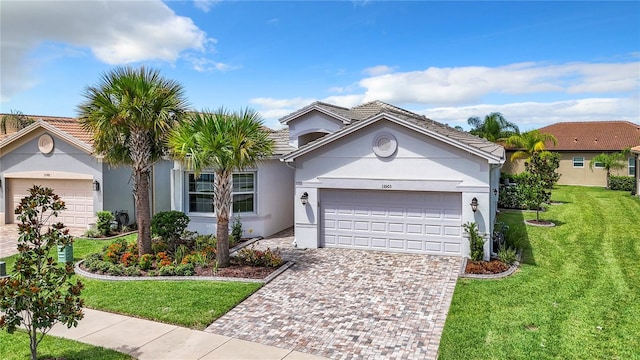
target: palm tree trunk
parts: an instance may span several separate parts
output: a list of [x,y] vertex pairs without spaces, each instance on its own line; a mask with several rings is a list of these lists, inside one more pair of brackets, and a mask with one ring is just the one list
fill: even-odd
[[229,211],[231,207],[232,181],[231,183],[232,172],[227,170],[226,170],[216,172],[215,181],[214,203],[217,220],[217,251],[216,258],[219,268],[227,267],[230,265],[229,252],[229,233],[228,229],[229,223]]
[[138,246],[139,256],[151,253],[150,217],[151,218],[150,210],[149,187],[150,171],[151,165],[147,163],[151,156],[152,150],[149,141],[149,136],[145,130],[132,131],[130,139],[130,151],[134,176],[134,192],[136,215],[136,221],[138,229]]
[[139,171],[134,176],[134,193],[136,213],[136,221],[138,229],[138,248],[139,256],[151,253],[150,216],[149,181],[150,176],[149,171]]

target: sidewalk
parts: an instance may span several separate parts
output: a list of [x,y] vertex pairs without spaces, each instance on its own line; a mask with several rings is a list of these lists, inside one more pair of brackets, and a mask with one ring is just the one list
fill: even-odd
[[85,317],[79,322],[78,327],[68,329],[64,325],[56,324],[48,334],[51,335],[76,340],[81,342],[112,349],[125,353],[139,359],[173,359],[178,360],[201,359],[218,359],[303,360],[320,360],[324,358],[291,350],[269,346],[196,330],[135,318],[84,308]]

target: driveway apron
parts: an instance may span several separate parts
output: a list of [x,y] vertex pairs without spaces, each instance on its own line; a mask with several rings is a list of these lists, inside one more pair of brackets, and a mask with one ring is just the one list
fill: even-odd
[[462,259],[455,257],[401,254],[381,252],[324,248],[312,250],[298,250],[291,247],[292,237],[290,233],[257,242],[256,248],[279,248],[285,259],[295,261],[295,265],[208,327],[205,331],[336,359],[436,359],[442,331],[450,304]]
[[[6,224],[4,225],[0,225],[0,258],[7,257],[18,253],[17,246],[18,232],[18,228],[16,224]],[[86,230],[86,228],[79,228],[75,227],[73,228],[69,228],[70,234],[74,236],[81,236]]]

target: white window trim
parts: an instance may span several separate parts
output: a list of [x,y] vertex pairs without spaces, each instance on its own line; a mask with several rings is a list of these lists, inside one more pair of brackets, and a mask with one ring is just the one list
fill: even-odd
[[[635,157],[631,157],[629,158],[628,159],[628,175],[631,176],[635,176],[638,170],[636,166],[636,159]],[[633,168],[633,174],[632,172],[631,168],[632,170]]]
[[[584,168],[585,157],[573,157],[572,162],[574,168]],[[576,166],[576,159],[582,159],[582,160],[578,162],[580,162],[583,164],[580,166]]]
[[[232,192],[232,207],[231,212],[234,216],[237,215],[248,215],[257,214],[257,184],[257,171],[243,171],[241,172],[234,172],[233,175],[249,174],[253,174],[253,191]],[[246,194],[253,194],[253,210],[249,212],[243,212],[233,213],[233,195],[244,195]],[[233,188],[233,183],[232,186]]]
[[[257,180],[257,170],[249,170],[247,171],[235,172],[231,175],[246,174],[253,174],[254,187],[253,191],[241,192],[232,192],[231,206],[230,213],[230,218],[235,215],[248,216],[257,215],[258,201],[258,196],[257,191],[258,187]],[[216,217],[215,206],[213,212],[205,212],[189,211],[190,203],[189,198],[190,194],[212,194],[214,193],[198,192],[189,192],[189,175],[195,174],[191,171],[188,171],[184,173],[185,184],[184,189],[184,195],[185,199],[184,204],[184,210],[185,214],[193,216],[212,217]],[[243,212],[233,213],[233,196],[241,194],[253,194],[254,198],[253,203],[253,211],[247,212]],[[199,175],[207,174],[216,175],[212,172],[206,171]],[[232,189],[233,187],[233,177],[232,179]]]

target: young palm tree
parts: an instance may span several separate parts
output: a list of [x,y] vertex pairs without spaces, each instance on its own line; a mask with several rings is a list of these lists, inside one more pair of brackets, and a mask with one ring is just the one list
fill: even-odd
[[192,114],[189,119],[170,131],[168,139],[169,147],[173,155],[184,162],[188,168],[194,171],[196,177],[204,170],[211,169],[214,173],[214,192],[213,199],[217,220],[217,258],[218,266],[223,267],[229,266],[229,214],[232,203],[232,175],[234,171],[239,171],[251,167],[272,154],[273,143],[269,136],[269,132],[262,127],[262,121],[258,113],[248,109],[237,112],[229,112],[222,108],[214,113],[207,111]]
[[18,131],[26,127],[34,122],[34,120],[28,117],[21,112],[12,110],[9,114],[3,115],[0,119],[0,133],[7,134],[9,130],[13,130]]
[[601,163],[606,171],[606,187],[609,188],[610,186],[610,178],[612,169],[621,169],[625,168],[625,164],[623,162],[629,154],[626,150],[625,152],[609,153],[603,153],[596,156],[591,160],[589,166],[592,171],[595,163]]
[[94,150],[97,154],[102,155],[107,163],[114,165],[126,165],[132,167],[133,177],[133,191],[135,202],[136,221],[138,228],[138,248],[140,256],[151,252],[149,185],[151,167],[166,153],[165,135],[173,127],[186,112],[188,107],[182,86],[177,82],[163,78],[158,71],[145,68],[119,67],[104,74],[97,85],[87,87],[84,94],[85,100],[79,106],[80,122],[85,129],[93,134]]
[[511,157],[511,161],[519,159],[528,159],[536,152],[542,152],[546,150],[545,143],[550,142],[557,146],[557,139],[553,135],[546,133],[542,133],[538,130],[532,130],[524,133],[513,135],[507,138],[505,142],[507,145],[512,146],[518,149]]
[[519,134],[519,129],[516,124],[506,120],[500,112],[494,112],[485,116],[484,121],[477,117],[472,117],[468,118],[468,124],[474,127],[469,132],[474,135],[485,138],[490,141],[497,142],[514,135]]

